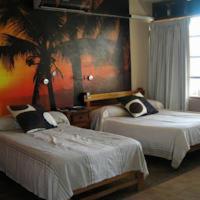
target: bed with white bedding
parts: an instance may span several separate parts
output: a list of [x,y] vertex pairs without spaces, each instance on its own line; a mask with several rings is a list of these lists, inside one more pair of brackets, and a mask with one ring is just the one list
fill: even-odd
[[138,171],[142,173],[146,176],[148,172],[142,149],[140,143],[132,139],[114,134],[92,131],[71,126],[64,123],[60,123],[57,128],[35,132],[28,134],[24,134],[21,130],[17,129],[14,131],[0,131],[0,171],[4,172],[9,177],[33,193],[42,198],[49,200],[65,200],[69,199],[73,196],[73,192],[80,188],[84,188],[91,185],[127,172],[134,171]]
[[143,116],[138,118],[132,118],[124,109],[117,105],[115,106],[106,106],[96,110],[91,114],[92,126],[93,129],[117,134],[136,139],[142,144],[143,150],[145,155],[158,156],[169,160],[173,160],[171,164],[173,168],[178,168],[188,151],[190,151],[191,147],[200,144],[200,114],[185,112],[176,112],[162,109],[156,114]]

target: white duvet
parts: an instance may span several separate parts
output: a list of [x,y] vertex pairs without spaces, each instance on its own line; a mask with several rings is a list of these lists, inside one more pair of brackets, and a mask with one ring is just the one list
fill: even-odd
[[66,200],[72,198],[74,190],[85,187],[89,185],[123,173],[134,170],[143,172],[145,176],[149,173],[148,172],[140,143],[132,139],[107,133],[100,133],[95,131],[77,128],[72,126],[67,126],[63,124],[56,128],[28,134],[17,132],[0,132],[0,170],[27,189],[42,198],[49,200]]
[[169,160],[173,160],[171,164],[173,168],[178,168],[186,154],[190,149],[192,145],[200,144],[200,114],[183,112],[176,112],[165,110],[160,110],[159,113],[136,118],[131,117],[118,112],[118,116],[116,118],[116,109],[114,112],[109,109],[105,107],[105,108],[95,111],[92,115],[92,129],[99,130],[109,132],[125,136],[136,139],[141,143],[143,148],[144,154],[149,155],[161,157]]

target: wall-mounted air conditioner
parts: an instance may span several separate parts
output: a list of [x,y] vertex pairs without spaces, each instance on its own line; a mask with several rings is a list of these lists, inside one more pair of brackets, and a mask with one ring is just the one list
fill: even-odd
[[74,0],[34,0],[34,8],[37,9],[46,8],[63,9],[73,10],[88,11],[92,9],[93,4],[93,0],[86,1]]
[[129,0],[118,0],[114,1],[115,5],[114,7],[113,5],[113,1],[109,0],[59,0],[34,0],[34,8],[36,9],[54,11],[72,12],[77,13],[83,13],[89,15],[105,16],[110,17],[130,18],[129,11]]

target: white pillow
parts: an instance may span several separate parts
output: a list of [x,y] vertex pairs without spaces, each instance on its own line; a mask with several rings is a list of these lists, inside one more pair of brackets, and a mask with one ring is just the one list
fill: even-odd
[[156,100],[153,100],[147,99],[150,104],[155,108],[158,110],[164,109],[164,105],[160,102]]
[[122,105],[111,105],[109,106],[105,106],[101,108],[105,112],[107,113],[107,117],[115,117],[128,116],[130,115],[124,108]]
[[61,124],[64,123],[68,125],[70,125],[70,123],[67,117],[65,117],[67,116],[62,113],[57,111],[51,111],[49,112],[48,112],[55,120],[57,124]]
[[141,97],[145,97],[144,96],[142,93],[138,92],[134,94],[132,95],[134,96]]
[[90,114],[91,116],[98,115],[104,118],[111,117],[117,117],[126,116],[130,116],[130,115],[126,109],[121,105],[119,104],[115,104],[117,105],[112,105],[104,106],[100,108],[93,110]]
[[90,113],[91,125],[91,129],[93,129],[99,131],[103,131],[103,123],[106,118],[111,117],[117,117],[126,116],[130,116],[130,114],[126,111],[124,107],[119,104],[117,105],[111,105],[102,107],[98,109],[94,110],[91,112]]
[[15,119],[15,118],[10,115],[8,115],[6,116],[0,117],[0,131],[10,131],[17,130],[21,130],[21,127],[20,126]]

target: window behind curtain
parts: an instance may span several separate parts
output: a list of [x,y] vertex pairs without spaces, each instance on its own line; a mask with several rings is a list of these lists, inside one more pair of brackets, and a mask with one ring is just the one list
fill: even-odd
[[192,17],[190,23],[190,78],[190,82],[189,95],[192,96],[196,97],[200,97],[200,17]]

